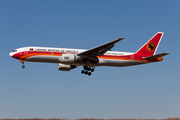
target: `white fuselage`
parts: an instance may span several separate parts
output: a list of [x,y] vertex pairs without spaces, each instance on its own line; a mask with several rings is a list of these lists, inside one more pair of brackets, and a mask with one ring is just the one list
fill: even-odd
[[[13,56],[17,59],[25,61],[36,62],[40,62],[57,63],[62,63],[61,60],[61,59],[62,54],[77,54],[86,51],[85,49],[78,49],[60,48],[41,47],[25,47],[21,48],[17,48],[15,52],[11,52],[9,56]],[[107,51],[104,55],[100,56],[98,56],[99,61],[97,65],[91,65],[94,66],[115,66],[120,67],[134,65],[148,63],[145,61],[139,61],[134,59],[134,53],[128,52],[109,51]],[[62,64],[66,64],[78,66],[85,66],[86,64],[85,62],[81,61],[76,61],[73,63],[64,63]]]

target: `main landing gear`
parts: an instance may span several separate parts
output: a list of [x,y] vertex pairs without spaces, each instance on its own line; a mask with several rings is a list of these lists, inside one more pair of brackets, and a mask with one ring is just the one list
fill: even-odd
[[[96,67],[84,66],[84,70],[81,71],[82,74],[89,75],[90,76],[92,71],[93,73],[95,68]],[[89,71],[91,72],[88,72]]]

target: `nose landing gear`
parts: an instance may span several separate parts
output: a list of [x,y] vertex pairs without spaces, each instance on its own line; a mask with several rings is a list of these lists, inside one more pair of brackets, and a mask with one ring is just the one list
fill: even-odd
[[[92,73],[91,72],[95,72],[94,71],[95,67],[85,66],[84,65],[84,70],[81,71],[81,73],[87,75],[91,76]],[[87,71],[92,71],[90,72]]]
[[23,65],[22,64],[22,68],[25,68],[24,61],[20,60],[20,61]]
[[22,65],[22,68],[25,68],[25,65]]

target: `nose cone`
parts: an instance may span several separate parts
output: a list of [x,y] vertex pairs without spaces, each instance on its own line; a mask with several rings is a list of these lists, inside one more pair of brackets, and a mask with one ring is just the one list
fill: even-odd
[[11,53],[10,51],[9,56],[11,56],[12,58],[13,54],[12,51]]

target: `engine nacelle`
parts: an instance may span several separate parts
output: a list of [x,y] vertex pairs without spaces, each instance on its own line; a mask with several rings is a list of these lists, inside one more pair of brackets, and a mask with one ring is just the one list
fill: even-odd
[[77,62],[77,56],[74,54],[62,54],[61,59],[61,63],[67,64],[71,64],[75,62],[76,60]]
[[59,63],[58,65],[58,69],[61,71],[70,71],[70,70],[75,68],[75,66],[67,65]]

